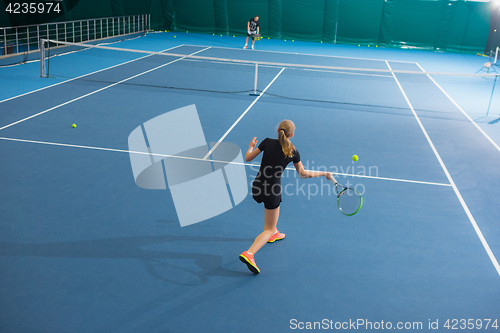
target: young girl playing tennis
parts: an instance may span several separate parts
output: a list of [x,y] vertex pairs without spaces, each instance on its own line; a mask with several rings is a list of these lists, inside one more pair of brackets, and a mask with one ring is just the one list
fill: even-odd
[[252,185],[252,194],[255,201],[259,203],[264,203],[265,210],[264,219],[264,231],[256,237],[251,247],[239,256],[240,260],[248,266],[249,270],[258,275],[260,271],[255,262],[254,256],[257,251],[268,242],[271,243],[285,238],[285,234],[281,233],[277,230],[277,225],[279,214],[279,208],[281,200],[281,176],[287,165],[292,161],[298,174],[302,178],[310,178],[322,176],[328,179],[333,179],[332,173],[326,172],[314,172],[305,170],[300,159],[300,154],[290,141],[294,134],[295,126],[291,120],[284,120],[279,124],[278,133],[278,140],[267,138],[263,140],[257,148],[255,148],[257,143],[255,136],[249,144],[249,148],[245,155],[245,159],[247,162],[251,161],[262,152],[264,152],[261,164],[260,169]]

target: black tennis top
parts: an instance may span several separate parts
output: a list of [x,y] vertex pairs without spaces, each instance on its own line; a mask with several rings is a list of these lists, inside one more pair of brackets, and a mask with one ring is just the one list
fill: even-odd
[[259,21],[255,21],[254,17],[253,19],[252,17],[249,21],[249,25],[250,31],[256,31],[257,27],[259,27]]
[[293,157],[289,157],[284,154],[282,150],[281,145],[277,139],[265,138],[258,147],[263,154],[261,165],[258,173],[256,179],[264,180],[268,183],[281,183],[281,177],[284,170],[290,162],[296,163],[300,163],[300,155],[298,151],[294,149]]

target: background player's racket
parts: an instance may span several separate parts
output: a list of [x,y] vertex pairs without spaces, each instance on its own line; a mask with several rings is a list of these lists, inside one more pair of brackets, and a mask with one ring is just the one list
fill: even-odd
[[337,196],[337,201],[339,209],[343,214],[347,216],[351,216],[357,213],[361,208],[363,204],[363,199],[361,195],[354,189],[345,187],[336,182],[334,179],[330,179],[334,184],[335,189]]

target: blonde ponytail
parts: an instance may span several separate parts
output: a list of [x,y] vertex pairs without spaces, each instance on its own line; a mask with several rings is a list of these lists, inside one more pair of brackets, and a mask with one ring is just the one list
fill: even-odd
[[294,145],[291,142],[289,138],[294,133],[295,127],[294,123],[290,120],[284,120],[279,124],[278,131],[278,139],[281,145],[283,153],[288,157],[293,157],[293,153],[295,149]]

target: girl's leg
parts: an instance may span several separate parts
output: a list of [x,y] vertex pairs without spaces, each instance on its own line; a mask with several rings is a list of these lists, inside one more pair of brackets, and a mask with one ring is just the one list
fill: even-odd
[[264,231],[258,235],[251,246],[248,251],[249,253],[254,254],[263,246],[264,246],[277,229],[276,228],[279,216],[279,206],[275,209],[270,210],[265,208],[265,220]]

